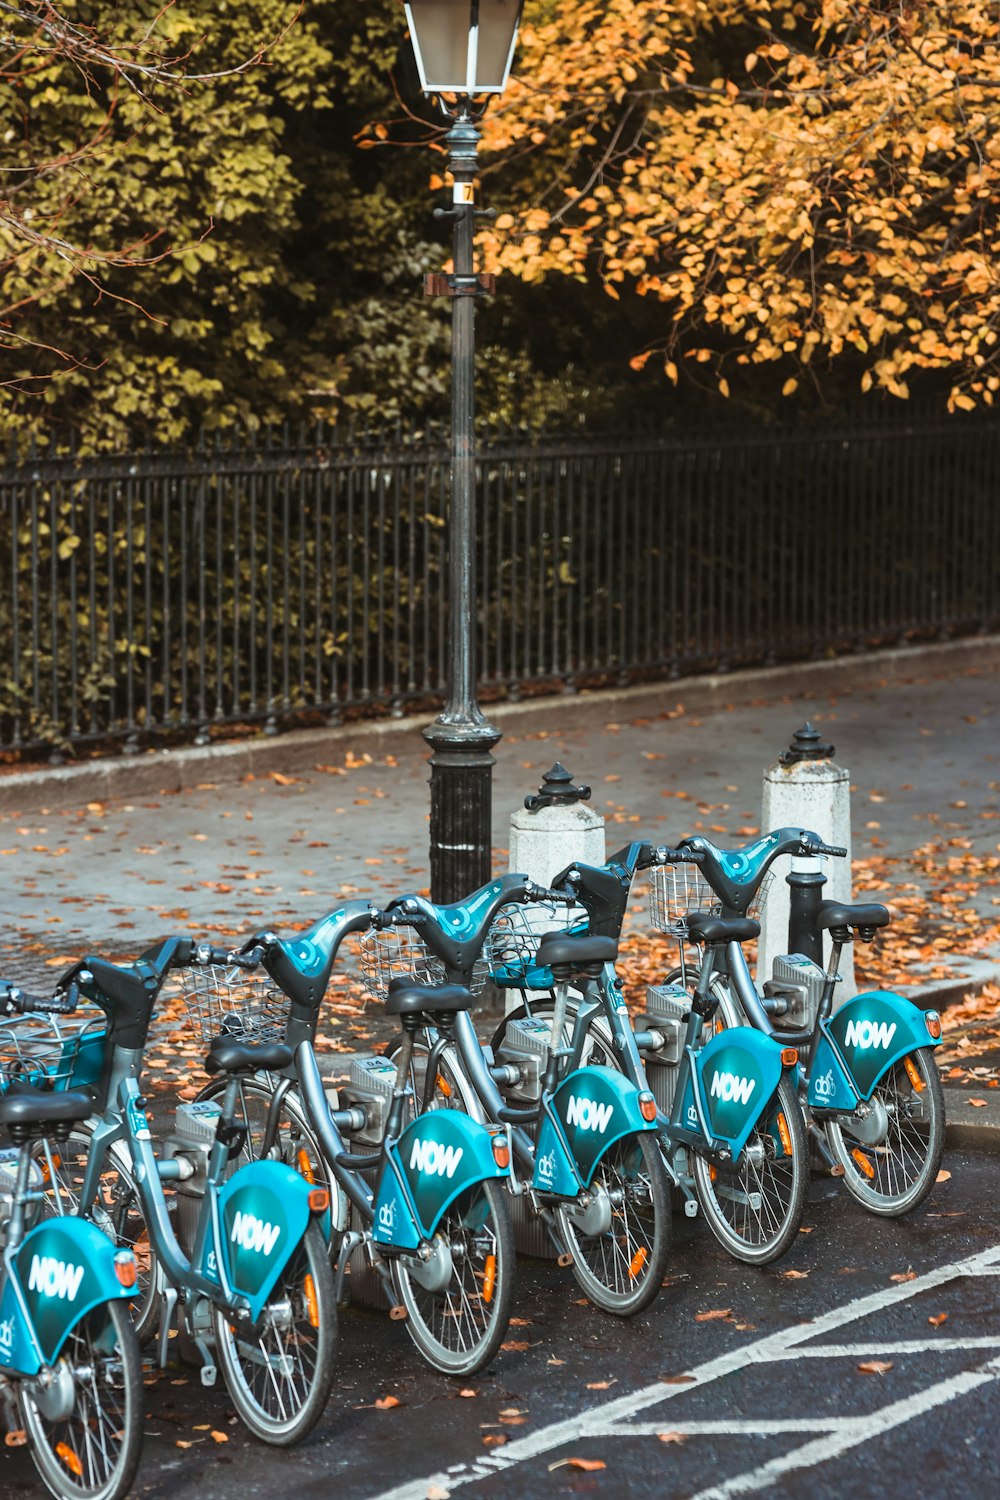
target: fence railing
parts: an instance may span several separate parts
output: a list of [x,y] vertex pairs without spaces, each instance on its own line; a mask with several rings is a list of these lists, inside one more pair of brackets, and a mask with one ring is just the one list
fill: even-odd
[[[338,720],[344,713],[403,710],[441,698],[446,686],[447,446],[432,437],[341,437],[321,429],[181,456],[154,453],[83,461],[47,456],[0,473],[0,749],[32,751],[119,739],[127,748],[178,738],[204,740],[217,728]],[[985,417],[675,437],[485,437],[479,453],[479,673],[484,697],[729,668],[990,628],[1000,620],[1000,505],[996,492],[1000,423]]]

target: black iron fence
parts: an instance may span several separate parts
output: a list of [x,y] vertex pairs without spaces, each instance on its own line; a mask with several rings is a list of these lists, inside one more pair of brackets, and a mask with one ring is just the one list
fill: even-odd
[[[129,749],[170,738],[206,739],[215,728],[337,721],[344,713],[404,710],[440,698],[445,688],[447,445],[431,435],[344,436],[319,429],[180,456],[152,453],[81,461],[45,456],[0,473],[0,750],[25,750],[119,740]],[[486,437],[480,445],[479,637],[483,696],[721,669],[991,628],[1000,620],[1000,503],[997,492],[1000,423],[985,416],[686,436]]]

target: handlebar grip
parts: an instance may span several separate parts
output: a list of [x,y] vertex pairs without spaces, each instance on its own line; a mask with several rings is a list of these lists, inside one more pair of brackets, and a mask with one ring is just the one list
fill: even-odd
[[9,983],[3,997],[9,1013],[72,1014],[78,1007],[80,996],[78,987],[72,983],[65,993],[48,996],[39,996],[28,993]]
[[527,902],[546,902],[570,906],[575,905],[577,900],[574,894],[556,889],[539,886],[533,886],[526,890],[520,899]]
[[678,864],[683,863],[702,864],[704,860],[704,852],[699,850],[680,848],[669,848],[661,846],[655,850],[656,864]]
[[848,852],[845,847],[833,846],[829,846],[823,843],[815,842],[805,846],[806,852],[816,855],[823,855],[835,857],[846,857]]

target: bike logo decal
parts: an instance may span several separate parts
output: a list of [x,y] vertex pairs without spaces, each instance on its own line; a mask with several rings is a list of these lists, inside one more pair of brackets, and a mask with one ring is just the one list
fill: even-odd
[[409,1163],[410,1167],[428,1175],[446,1176],[450,1181],[464,1155],[463,1148],[452,1145],[445,1146],[434,1140],[419,1140],[414,1140]]
[[9,1363],[12,1357],[14,1344],[14,1316],[0,1323],[0,1362]]
[[250,1213],[237,1210],[234,1216],[230,1237],[232,1241],[246,1250],[264,1254],[269,1257],[280,1234],[280,1226],[269,1224]]
[[867,1019],[856,1020],[852,1018],[847,1024],[844,1035],[845,1046],[866,1050],[872,1048],[888,1049],[897,1029],[896,1023],[881,1022],[877,1023]]
[[832,1099],[836,1092],[836,1082],[832,1068],[823,1075],[814,1079],[812,1084],[813,1090],[818,1099]]
[[613,1104],[609,1103],[601,1104],[590,1098],[580,1098],[574,1095],[568,1101],[566,1108],[566,1124],[583,1129],[597,1131],[601,1134],[605,1133],[614,1110]]
[[395,1230],[396,1214],[396,1204],[394,1199],[379,1205],[377,1219],[380,1233],[391,1238]]
[[544,1184],[549,1185],[554,1181],[555,1173],[555,1154],[554,1150],[538,1157],[536,1165],[538,1177]]
[[725,1103],[735,1099],[737,1103],[747,1104],[756,1086],[757,1079],[739,1077],[735,1073],[719,1071],[713,1075],[710,1087],[710,1098],[721,1098]]
[[84,1267],[70,1264],[49,1256],[36,1255],[32,1258],[28,1281],[28,1291],[36,1291],[42,1296],[64,1300],[75,1301],[84,1273]]

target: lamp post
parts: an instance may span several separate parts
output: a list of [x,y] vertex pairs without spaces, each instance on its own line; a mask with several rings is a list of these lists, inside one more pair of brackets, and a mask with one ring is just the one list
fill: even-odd
[[453,903],[490,879],[491,870],[491,752],[501,733],[485,716],[477,700],[476,541],[476,493],[474,411],[474,320],[476,299],[492,290],[493,278],[475,273],[473,246],[475,210],[474,189],[480,135],[474,98],[503,91],[509,73],[523,0],[409,0],[405,7],[422,90],[428,95],[456,95],[456,104],[442,104],[452,123],[445,139],[453,184],[452,207],[434,213],[453,220],[453,273],[425,277],[425,293],[452,297],[451,491],[448,524],[449,645],[446,705],[423,735],[431,747],[430,868],[432,899]]

